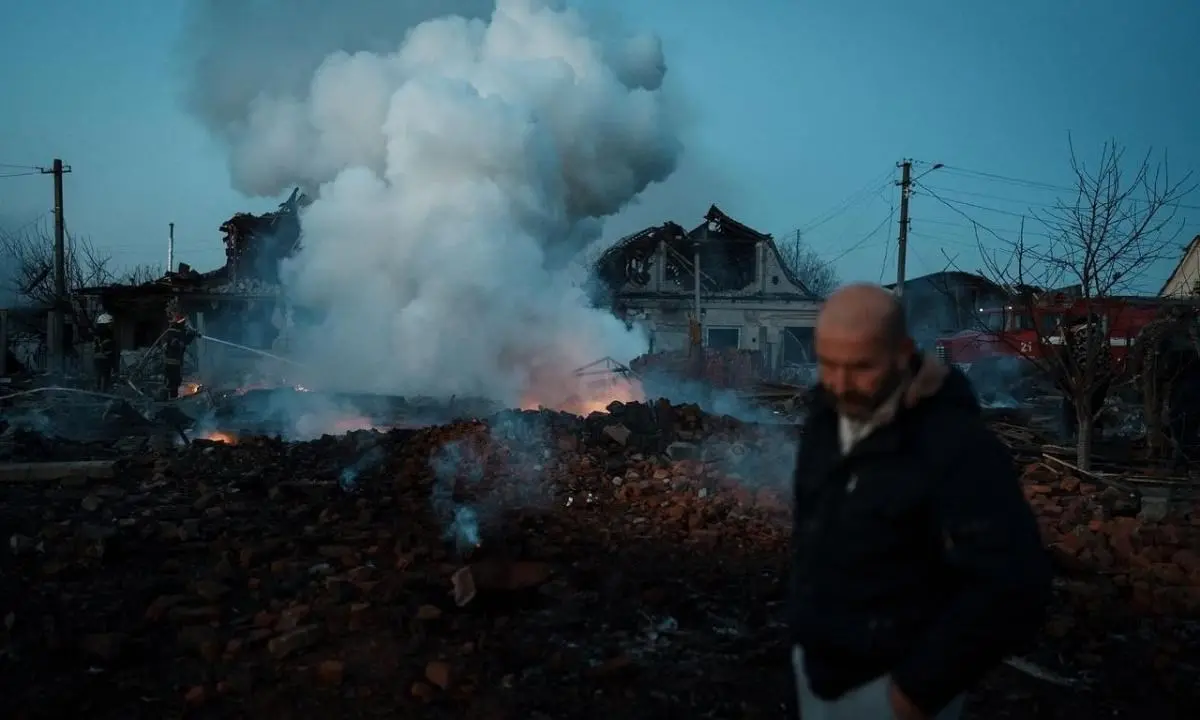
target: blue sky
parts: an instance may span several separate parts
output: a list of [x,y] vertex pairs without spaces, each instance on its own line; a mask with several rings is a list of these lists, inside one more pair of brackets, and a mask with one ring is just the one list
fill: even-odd
[[[1094,158],[1107,138],[1115,138],[1135,156],[1151,148],[1169,150],[1173,175],[1200,169],[1200,136],[1193,127],[1200,110],[1200,61],[1192,50],[1200,5],[1172,0],[1013,0],[1003,3],[964,3],[947,0],[751,0],[738,4],[727,0],[612,1],[628,23],[662,35],[671,73],[686,92],[694,116],[688,139],[695,159],[676,188],[646,208],[679,222],[694,223],[712,201],[746,223],[777,235],[802,227],[814,248],[835,262],[843,279],[893,280],[896,224],[887,221],[897,197],[888,181],[901,157],[947,164],[923,180],[957,210],[926,194],[913,197],[909,276],[942,270],[950,262],[966,270],[980,268],[971,220],[1012,238],[1023,214],[1054,201],[1054,186],[1070,187],[1067,132],[1084,158]],[[221,148],[180,108],[181,81],[175,57],[183,0],[11,2],[0,27],[0,164],[48,166],[56,155],[74,167],[66,185],[66,217],[71,232],[88,236],[123,265],[165,262],[167,223],[176,222],[177,259],[208,269],[224,261],[218,225],[235,211],[271,209],[270,200],[243,198],[231,190]],[[0,223],[10,231],[45,217],[51,205],[51,178],[0,166]],[[1183,207],[1181,244],[1200,231],[1200,210]],[[1142,289],[1156,291],[1172,262],[1147,273]],[[1199,193],[1183,201],[1200,209]]]

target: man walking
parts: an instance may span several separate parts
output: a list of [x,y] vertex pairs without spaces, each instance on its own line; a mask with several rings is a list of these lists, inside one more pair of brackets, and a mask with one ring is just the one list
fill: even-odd
[[820,381],[806,422],[794,480],[793,659],[802,720],[953,720],[961,714],[965,691],[1038,630],[1049,595],[1052,574],[1031,509],[1023,498],[1009,453],[985,425],[966,376],[916,352],[896,297],[876,285],[849,285],[829,296],[815,327]]

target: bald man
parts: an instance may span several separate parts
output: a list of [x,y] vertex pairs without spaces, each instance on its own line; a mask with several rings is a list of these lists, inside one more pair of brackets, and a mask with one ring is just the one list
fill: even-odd
[[1034,517],[1021,492],[1009,452],[986,427],[966,376],[916,352],[897,298],[879,286],[850,285],[830,295],[816,323],[816,348],[820,382],[815,390],[795,473],[793,609],[794,661],[802,720],[950,720],[961,715],[965,691],[1038,630],[1049,595],[1051,572]]

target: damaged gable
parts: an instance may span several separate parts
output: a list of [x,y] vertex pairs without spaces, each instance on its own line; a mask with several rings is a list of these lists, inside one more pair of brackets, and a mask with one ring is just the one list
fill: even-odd
[[785,264],[772,237],[735,220],[713,205],[704,216],[704,222],[689,231],[672,222],[650,227],[622,238],[604,253],[596,264],[596,274],[610,292],[620,295],[657,294],[695,294],[694,267],[698,253],[701,293],[707,296],[737,298],[742,297],[817,300],[813,294]]
[[299,211],[310,202],[297,187],[285,202],[280,205],[277,211],[260,215],[239,212],[220,225],[219,230],[225,233],[226,273],[232,279],[254,279],[270,283],[277,283],[279,263],[299,249],[300,237]]
[[[743,255],[732,248],[757,243],[763,255],[759,260],[761,273],[759,280],[763,293],[799,294],[807,299],[818,299],[784,262],[772,235],[760,232],[730,217],[714,204],[710,206],[703,223],[689,233],[689,237],[703,240],[706,224],[709,238],[719,238],[722,242],[723,253],[713,253],[713,260],[718,261],[723,257],[731,259],[739,258]],[[705,266],[705,252],[701,250],[701,269],[703,274]]]

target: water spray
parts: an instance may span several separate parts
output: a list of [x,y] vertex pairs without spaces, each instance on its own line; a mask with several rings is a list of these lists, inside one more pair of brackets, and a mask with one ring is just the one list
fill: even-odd
[[257,355],[287,363],[300,368],[305,368],[306,366],[284,357],[258,349],[224,340],[205,335],[198,335],[202,339],[237,349],[243,350]]

